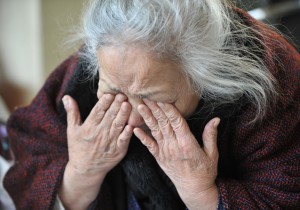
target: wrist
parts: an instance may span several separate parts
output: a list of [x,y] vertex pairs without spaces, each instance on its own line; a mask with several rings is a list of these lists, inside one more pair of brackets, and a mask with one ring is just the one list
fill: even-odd
[[195,192],[191,194],[190,195],[190,196],[183,198],[183,200],[189,210],[197,210],[201,209],[206,210],[211,210],[209,209],[215,210],[217,209],[218,201],[218,195],[219,195],[217,186],[215,185],[211,187],[204,191]]
[[66,209],[87,209],[90,204],[95,200],[99,192],[104,179],[107,173],[100,173],[96,175],[90,176],[80,173],[69,164],[67,164],[65,170],[63,177],[62,183],[59,189],[58,194],[61,201]]

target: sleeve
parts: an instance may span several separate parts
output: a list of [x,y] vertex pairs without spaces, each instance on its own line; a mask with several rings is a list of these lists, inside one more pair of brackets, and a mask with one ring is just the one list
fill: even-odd
[[59,115],[56,109],[67,83],[77,64],[77,56],[72,56],[58,67],[50,76],[31,104],[27,107],[17,109],[9,118],[7,126],[10,144],[15,156],[15,164],[7,173],[4,180],[4,185],[15,203],[17,209],[51,209],[54,205],[56,197],[56,192],[62,178],[63,173],[68,157],[66,135],[66,126],[59,119]]
[[[276,119],[272,119],[262,127],[247,131],[248,129],[241,130],[244,134],[239,134],[248,136],[231,147],[234,152],[236,168],[234,179],[224,178],[218,178],[217,183],[221,196],[222,204],[225,209],[235,209],[239,207],[242,209],[300,209],[300,136],[299,113],[284,111]],[[296,119],[295,113],[298,115],[298,119]],[[246,123],[244,126],[247,127]]]
[[217,183],[221,196],[222,204],[225,209],[300,209],[300,56],[289,45],[285,45],[286,49],[281,48],[271,53],[274,57],[274,70],[276,64],[276,71],[272,72],[275,76],[281,89],[280,96],[276,105],[266,117],[260,122],[255,125],[249,124],[249,119],[253,116],[250,108],[244,111],[237,119],[235,125],[235,129],[230,146],[230,154],[235,165],[234,178],[218,178]]

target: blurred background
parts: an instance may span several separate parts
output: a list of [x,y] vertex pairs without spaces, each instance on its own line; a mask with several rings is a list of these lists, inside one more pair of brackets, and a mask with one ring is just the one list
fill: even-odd
[[[73,27],[79,25],[79,21],[83,4],[85,0],[0,0],[0,94],[9,111],[13,111],[16,107],[28,104],[41,87],[47,77],[53,69],[72,53],[73,49],[69,49],[64,46],[66,39]],[[4,109],[0,109],[0,117],[2,110]]]
[[[63,45],[73,27],[79,24],[82,9],[85,0],[0,0],[0,93],[9,112],[17,107],[28,104],[41,87],[47,77],[54,68],[71,54],[74,49],[68,49]],[[284,33],[291,39],[296,47],[299,47],[300,37],[300,0],[235,0],[238,5],[248,11],[254,17],[267,23],[275,26]],[[3,110],[0,106],[0,115]]]

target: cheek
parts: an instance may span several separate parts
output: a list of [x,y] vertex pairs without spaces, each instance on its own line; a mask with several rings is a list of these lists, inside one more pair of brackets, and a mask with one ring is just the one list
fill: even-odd
[[183,117],[186,117],[187,113],[187,108],[185,106],[184,102],[181,100],[176,101],[175,103],[171,104],[176,107],[176,108]]
[[110,92],[108,91],[107,90],[107,89],[103,83],[99,83],[98,85],[97,96],[99,100],[104,94]]
[[112,91],[109,91],[109,90],[104,82],[101,82],[101,79],[98,84],[97,96],[99,100],[105,93],[109,93]]
[[196,98],[187,98],[180,100],[176,101],[176,103],[174,105],[183,117],[186,118],[190,117],[195,111],[198,104],[198,99]]

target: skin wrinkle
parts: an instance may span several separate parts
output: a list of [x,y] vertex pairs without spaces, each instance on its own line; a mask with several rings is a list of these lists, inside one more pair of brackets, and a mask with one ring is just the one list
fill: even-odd
[[[154,81],[149,81],[149,74],[150,76],[152,71],[151,67],[154,66],[159,67],[160,71],[174,67],[169,65],[171,64],[165,62],[161,63],[157,61],[151,60],[151,63],[147,57],[144,52],[138,52],[141,50],[136,49],[129,52],[132,53],[131,57],[127,63],[122,65],[120,64],[115,64],[111,70],[103,68],[103,63],[100,58],[101,70],[106,72],[110,70],[110,74],[114,77],[117,77],[117,80],[112,82],[116,83],[116,81],[121,83],[121,87],[126,86],[129,92],[134,92],[139,89],[143,89],[148,86],[148,83]],[[116,57],[116,61],[121,56],[111,53],[107,53],[107,49],[103,55],[104,59],[109,59],[109,57],[114,56]],[[163,74],[159,74],[166,80],[170,80],[169,75]],[[122,80],[119,82],[118,77],[121,70],[122,72]],[[180,78],[175,78],[171,77],[172,80],[169,82],[176,82]],[[153,90],[161,92],[160,88],[156,90]],[[132,79],[133,70],[135,75]],[[133,84],[129,87],[128,89],[128,84]],[[178,71],[175,68],[174,71]],[[112,49],[119,50],[114,48]],[[116,53],[119,54],[121,53]]]
[[138,104],[144,104],[143,97],[157,102],[170,103],[174,105],[184,117],[190,116],[194,111],[199,102],[199,98],[190,88],[190,86],[187,81],[182,79],[183,75],[178,64],[171,62],[154,60],[152,57],[143,50],[136,47],[122,46],[108,47],[100,48],[97,55],[101,72],[101,77],[99,81],[98,98],[107,93],[116,94],[121,93],[127,96],[128,100],[132,107],[131,116],[128,122],[132,124],[133,127],[142,127],[146,129],[146,126],[137,110]]
[[[210,205],[215,207],[217,196],[217,188],[214,182],[214,175],[209,176],[211,171],[217,169],[209,163],[212,157],[199,157],[205,154],[190,130],[185,119],[193,113],[198,105],[199,101],[199,96],[195,93],[186,79],[179,65],[171,61],[158,62],[142,48],[134,48],[124,50],[122,46],[115,47],[107,46],[99,49],[97,55],[101,73],[101,78],[99,82],[97,95],[100,100],[104,94],[110,94],[115,95],[115,99],[101,122],[99,127],[103,126],[116,134],[117,138],[106,136],[104,131],[97,136],[102,136],[100,150],[105,154],[99,154],[99,158],[103,158],[110,162],[96,167],[107,172],[118,163],[126,153],[130,137],[125,138],[127,143],[119,150],[116,144],[122,138],[119,132],[115,127],[117,122],[127,123],[131,130],[141,141],[155,158],[161,168],[174,184],[180,196],[185,203],[189,203],[189,209],[197,209],[197,204],[202,198],[197,197],[191,198],[187,193],[188,188],[182,185],[180,180],[183,176],[186,182],[190,181],[194,183],[194,191],[200,187],[200,191],[208,189],[213,185],[213,191],[208,195],[212,201]],[[129,104],[124,113],[128,117],[121,119],[122,111],[122,104]],[[199,174],[199,180],[195,180],[195,174]],[[111,119],[110,115],[116,115],[116,119]],[[123,129],[122,136],[126,136]]]

